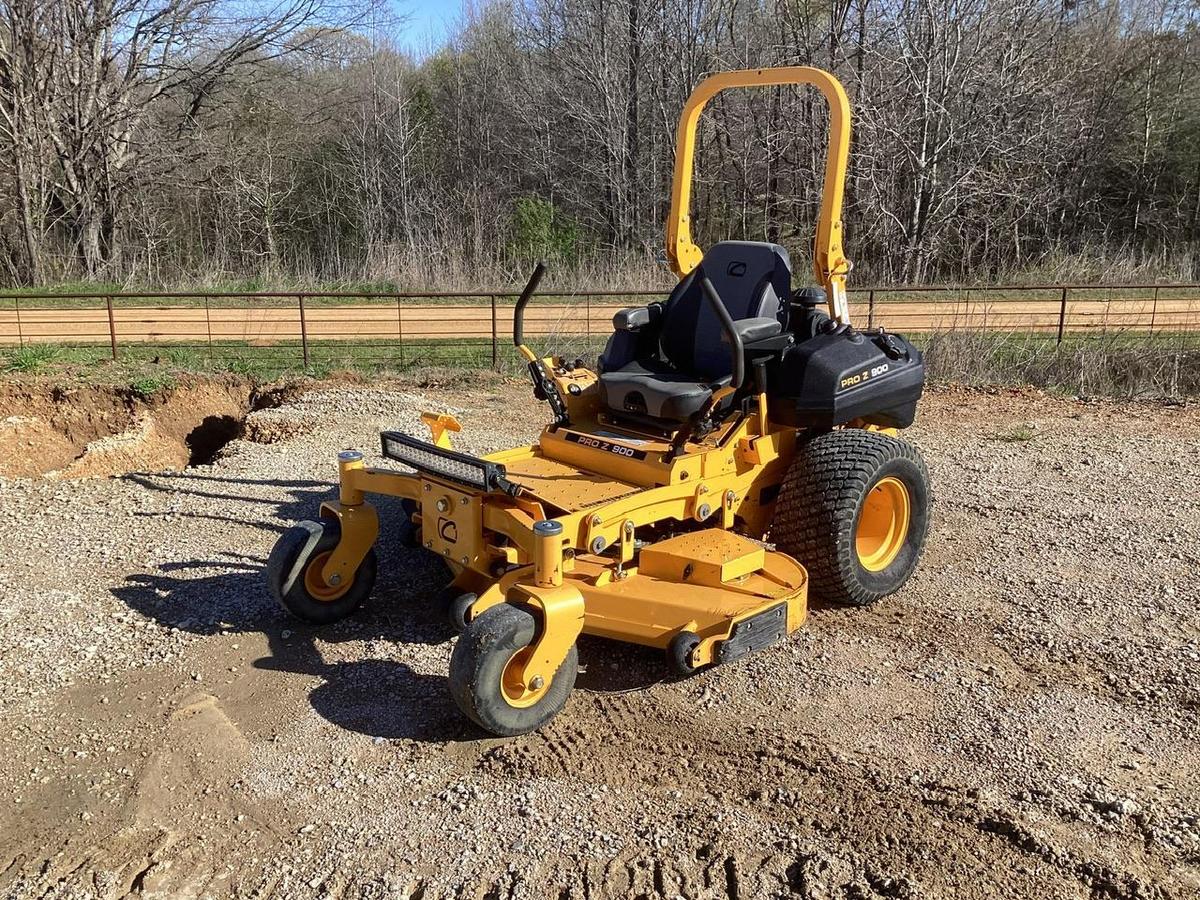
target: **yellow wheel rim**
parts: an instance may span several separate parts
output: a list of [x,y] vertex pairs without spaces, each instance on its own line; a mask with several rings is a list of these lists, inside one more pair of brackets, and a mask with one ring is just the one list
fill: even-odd
[[872,487],[863,504],[856,530],[856,550],[860,565],[868,571],[877,572],[887,568],[896,558],[907,539],[911,515],[911,501],[908,489],[901,481],[893,477],[885,477]]
[[543,676],[544,682],[539,689],[531,689],[522,681],[521,676],[532,653],[532,646],[517,650],[510,658],[501,676],[501,693],[507,703],[515,708],[525,708],[535,705],[548,691],[551,679]]
[[312,558],[306,567],[304,573],[304,584],[306,592],[314,599],[321,602],[334,602],[347,593],[353,580],[352,578],[345,585],[335,586],[327,585],[322,575],[324,567],[332,555],[332,551],[327,551]]

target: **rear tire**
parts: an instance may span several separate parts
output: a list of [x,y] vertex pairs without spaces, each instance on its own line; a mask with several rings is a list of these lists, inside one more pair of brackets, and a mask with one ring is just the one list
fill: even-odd
[[808,569],[810,595],[821,600],[866,607],[903,587],[919,563],[928,528],[930,489],[926,466],[917,448],[905,441],[880,433],[851,428],[819,434],[799,446],[780,493],[770,536],[780,550],[792,556]]
[[527,696],[517,696],[517,690],[505,676],[516,656],[534,643],[537,622],[531,613],[508,603],[500,603],[467,623],[453,650],[449,670],[449,684],[452,696],[464,714],[481,727],[495,735],[514,736],[534,731],[547,722],[563,708],[575,682],[578,666],[577,649],[573,644],[561,665],[541,691]]
[[286,530],[277,542],[267,561],[266,578],[270,592],[286,609],[298,618],[314,624],[328,624],[341,620],[356,611],[372,592],[377,574],[377,558],[374,548],[370,549],[354,574],[350,584],[341,589],[325,585],[319,574],[320,569],[341,540],[340,525],[335,519],[320,522],[304,521]]

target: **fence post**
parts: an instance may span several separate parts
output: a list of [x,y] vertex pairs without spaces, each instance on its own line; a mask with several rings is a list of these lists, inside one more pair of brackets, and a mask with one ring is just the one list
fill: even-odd
[[16,316],[16,322],[18,334],[18,339],[20,348],[24,346],[22,325],[20,311],[20,297],[14,297],[14,305]]
[[1159,286],[1154,286],[1152,311],[1149,330],[1152,335],[1155,329],[1156,319],[1157,305],[1159,298]]
[[398,295],[396,296],[397,310],[398,336],[400,368],[404,368],[404,353],[402,311],[402,298]]
[[1068,287],[1064,285],[1061,290],[1061,298],[1057,332],[1057,338],[1056,345],[1061,345],[1064,337],[1065,324],[1067,311]]
[[297,295],[298,302],[301,332],[302,351],[304,371],[308,372],[310,366],[310,362],[305,309],[305,299],[303,295]]
[[118,351],[113,304],[112,296],[106,297],[106,304],[110,335],[111,355],[114,362],[118,357]]
[[208,351],[207,356],[209,365],[212,365],[213,359],[212,334],[210,308],[210,297],[206,294],[204,298],[205,317],[206,321],[207,347]]
[[868,297],[868,320],[867,327],[869,329],[874,327],[875,305],[875,289],[870,289]]
[[491,346],[492,366],[493,370],[499,370],[498,338],[497,301],[496,294],[490,295],[491,319]]

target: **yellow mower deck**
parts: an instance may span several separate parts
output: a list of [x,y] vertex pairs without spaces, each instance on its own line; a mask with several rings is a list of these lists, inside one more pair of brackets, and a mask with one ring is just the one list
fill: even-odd
[[[795,437],[787,428],[764,434],[765,418],[750,414],[735,420],[668,460],[669,442],[660,438],[588,424],[545,431],[537,444],[492,454],[482,459],[505,465],[507,478],[520,488],[517,498],[481,493],[449,479],[364,467],[360,457],[343,460],[341,501],[322,505],[324,514],[341,520],[342,542],[324,563],[325,580],[352,570],[375,541],[378,525],[365,493],[391,494],[418,502],[423,547],[443,557],[458,573],[455,584],[478,595],[469,617],[538,586],[533,566],[543,543],[532,531],[535,522],[550,521],[563,527],[547,553],[561,583],[539,587],[577,594],[583,603],[582,632],[662,648],[683,631],[701,639],[692,656],[694,666],[727,661],[758,647],[799,627],[805,619],[807,575],[800,564],[730,530],[736,522],[749,534],[764,531]],[[635,539],[638,529],[668,521],[713,524],[650,544]],[[441,448],[449,450],[449,439],[436,429],[458,423],[444,417],[426,417]],[[721,648],[738,633],[738,642],[722,655]]]
[[[583,633],[665,649],[673,637],[686,630],[701,638],[692,660],[695,667],[717,662],[727,662],[801,627],[806,617],[807,576],[803,567],[784,554],[768,551],[757,543],[719,529],[707,529],[667,539],[641,549],[638,566],[618,566],[609,558],[586,554],[575,557],[572,569],[563,575],[563,584],[578,591],[584,601]],[[510,597],[514,589],[531,578],[533,571],[519,568],[483,591],[471,610],[474,617]],[[752,625],[742,629],[742,645],[722,657],[718,650],[744,622]]]

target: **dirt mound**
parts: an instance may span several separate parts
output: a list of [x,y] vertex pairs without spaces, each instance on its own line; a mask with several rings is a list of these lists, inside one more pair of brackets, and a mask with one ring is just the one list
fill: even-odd
[[244,436],[246,415],[255,409],[274,407],[291,395],[282,389],[259,393],[249,382],[232,379],[214,381],[195,378],[144,396],[131,389],[97,385],[65,386],[33,384],[0,384],[0,476],[73,478],[117,475],[133,471],[165,471],[210,463],[230,441]]
[[33,465],[54,468],[67,465],[78,455],[75,443],[63,433],[40,417],[27,415],[10,415],[0,421],[0,475],[26,475]]

